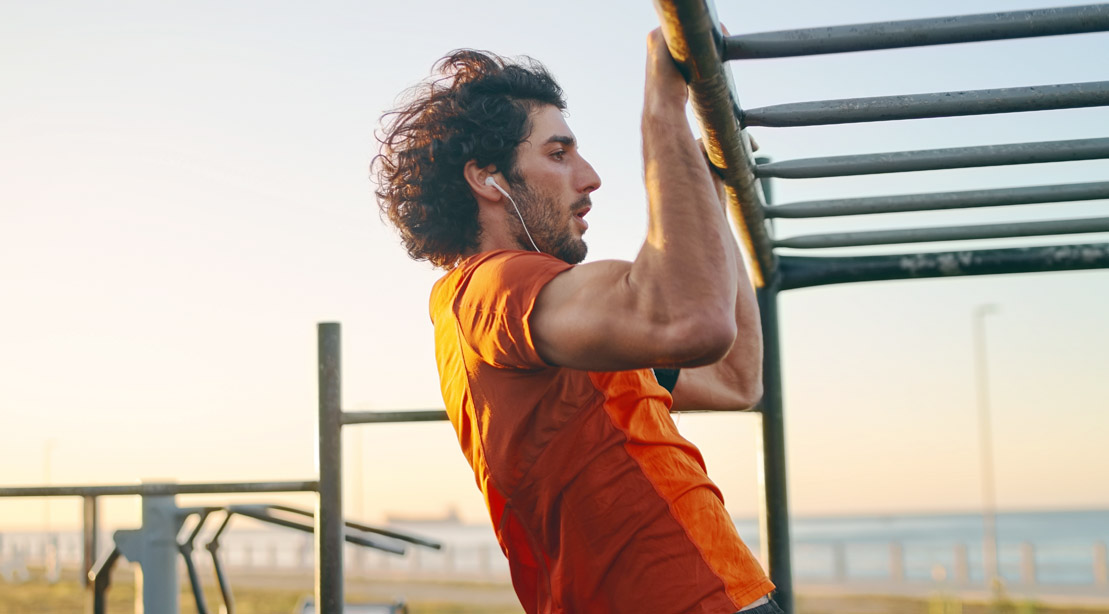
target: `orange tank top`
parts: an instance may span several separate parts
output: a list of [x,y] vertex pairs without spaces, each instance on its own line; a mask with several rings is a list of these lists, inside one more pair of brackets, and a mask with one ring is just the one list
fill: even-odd
[[547,282],[572,266],[548,255],[519,251],[494,251],[471,256],[435,284],[430,303],[442,392],[449,416],[487,504],[496,536],[509,562],[514,587],[527,613],[730,614],[773,590],[773,585],[738,535],[717,488],[708,477],[699,450],[679,434],[669,413],[671,397],[647,369],[616,372],[590,372],[546,365],[536,352],[528,322],[538,293]]

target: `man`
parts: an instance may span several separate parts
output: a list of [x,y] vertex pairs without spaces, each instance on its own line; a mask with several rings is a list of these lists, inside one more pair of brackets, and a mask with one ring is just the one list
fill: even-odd
[[[681,613],[779,612],[766,596],[774,588],[738,535],[697,449],[679,435],[668,411],[683,409],[747,409],[761,396],[761,342],[756,302],[723,208],[721,185],[709,169],[686,120],[687,89],[658,31],[650,34],[642,128],[649,220],[647,238],[634,262],[607,261],[584,264],[586,220],[601,179],[581,155],[564,117],[562,91],[543,67],[530,60],[517,64],[487,53],[463,50],[444,58],[437,67],[443,76],[411,90],[408,104],[390,114],[374,165],[382,211],[399,231],[409,253],[449,271],[432,289],[431,303],[442,392],[450,418],[488,506],[496,535],[509,561],[515,588],[527,613]],[[667,388],[659,384],[652,369],[668,375]]]

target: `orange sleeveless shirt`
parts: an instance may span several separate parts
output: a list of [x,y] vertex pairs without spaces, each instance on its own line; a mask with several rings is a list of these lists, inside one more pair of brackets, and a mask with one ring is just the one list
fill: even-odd
[[527,613],[730,614],[773,590],[773,585],[738,535],[717,487],[709,480],[699,450],[679,434],[668,411],[673,400],[648,369],[616,372],[592,372],[548,366],[536,352],[528,322],[538,293],[547,282],[572,266],[549,255],[519,251],[492,251],[469,257],[434,285],[430,303],[442,392],[449,416],[487,504],[496,536],[509,562],[514,587]]

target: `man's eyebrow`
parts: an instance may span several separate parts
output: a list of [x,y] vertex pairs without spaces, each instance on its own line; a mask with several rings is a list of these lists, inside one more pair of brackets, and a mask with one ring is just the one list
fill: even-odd
[[561,135],[554,135],[549,138],[544,144],[544,145],[552,143],[559,143],[569,147],[572,147],[576,145],[576,141],[574,137]]

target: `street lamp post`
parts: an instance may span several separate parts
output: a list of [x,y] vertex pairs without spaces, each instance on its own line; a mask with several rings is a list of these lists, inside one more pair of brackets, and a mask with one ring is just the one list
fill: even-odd
[[996,304],[982,304],[975,308],[972,319],[974,342],[977,404],[979,423],[981,481],[983,505],[983,559],[986,585],[993,591],[999,590],[1001,585],[1000,580],[996,520],[996,500],[994,480],[993,453],[986,336],[985,331],[985,317],[1000,312]]

